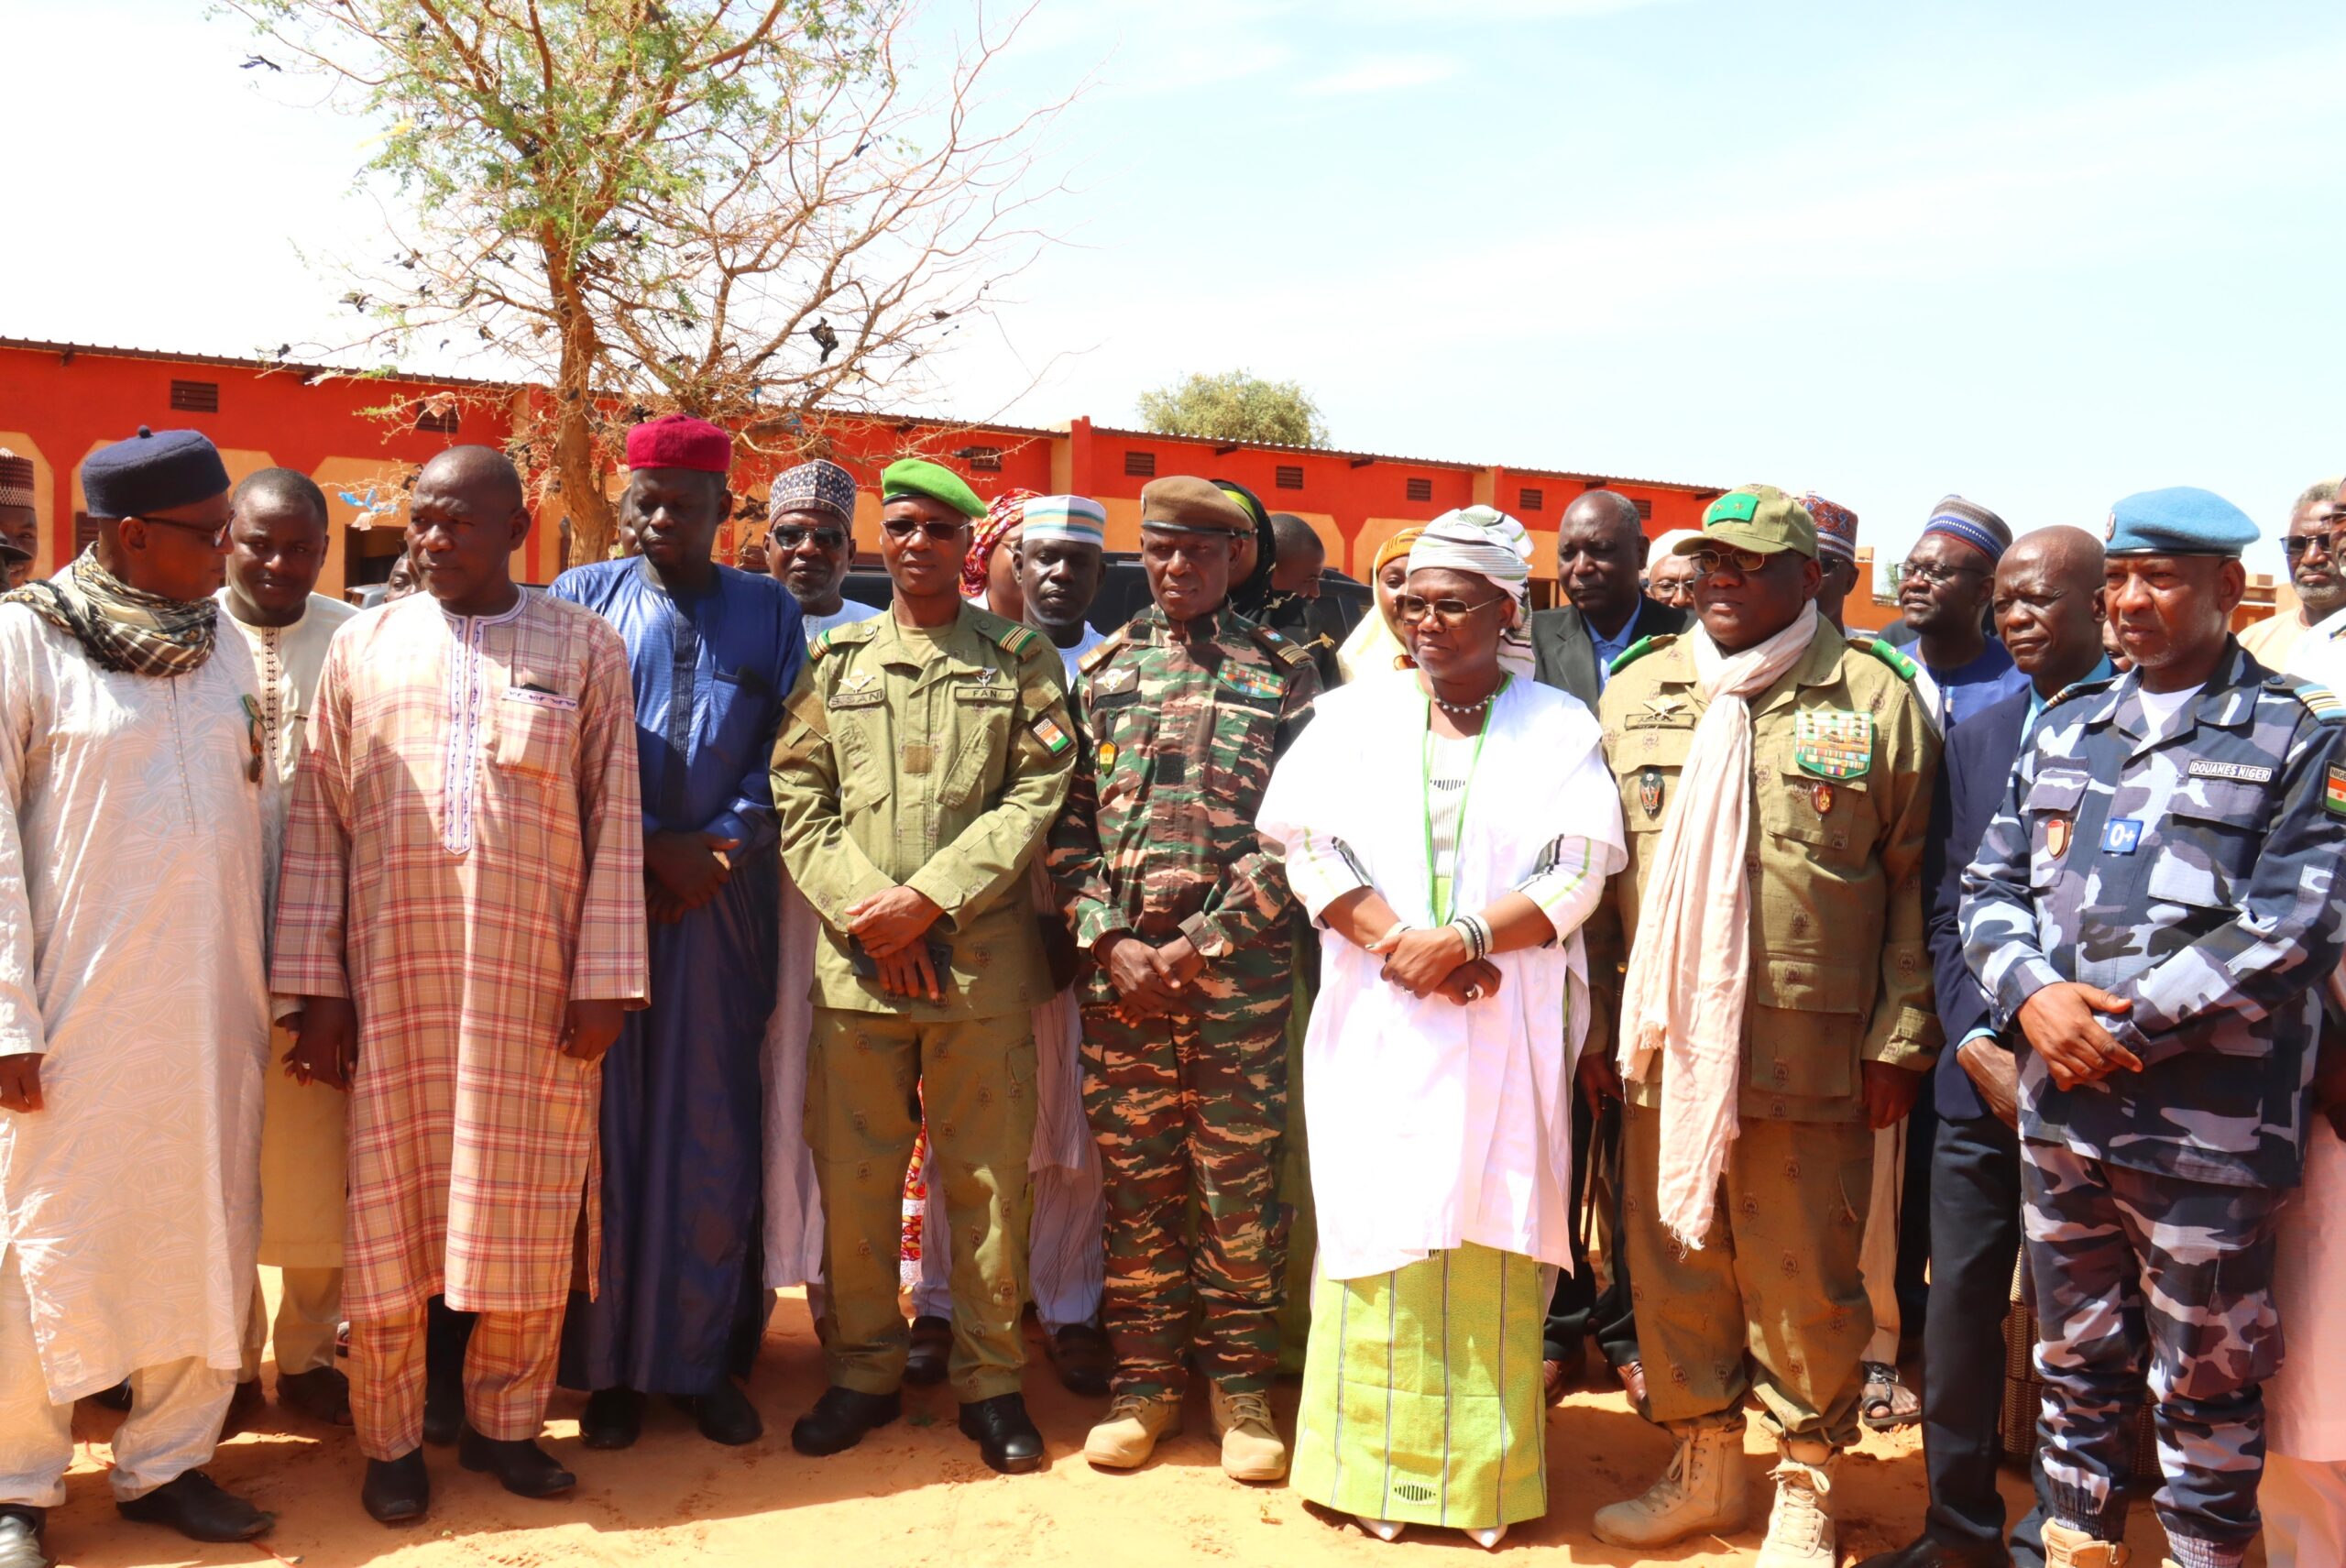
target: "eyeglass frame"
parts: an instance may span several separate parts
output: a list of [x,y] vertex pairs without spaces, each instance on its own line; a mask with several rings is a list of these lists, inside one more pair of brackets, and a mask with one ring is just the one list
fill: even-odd
[[1990,576],[1989,568],[1964,565],[1948,565],[1939,564],[1900,561],[1894,568],[1897,580],[1902,583],[1913,577],[1935,587],[1949,583],[1963,575]]
[[[1510,596],[1502,594],[1482,601],[1467,601],[1453,598],[1431,599],[1404,592],[1394,596],[1392,602],[1395,620],[1406,624],[1417,624],[1432,614],[1445,629],[1453,629],[1464,623],[1468,616],[1480,609],[1508,601]],[[1454,610],[1441,609],[1445,605],[1457,606]],[[1417,606],[1414,612],[1409,606]]]
[[[819,548],[834,550],[843,548],[851,537],[849,531],[841,525],[777,525],[769,528],[768,541],[784,550],[795,549],[811,536]],[[786,537],[795,533],[795,538]]]
[[131,514],[117,521],[136,521],[149,526],[160,526],[199,535],[207,535],[214,550],[225,549],[231,524],[225,521],[214,527],[181,520],[174,520],[148,514]]
[[933,519],[899,518],[882,520],[881,526],[887,535],[900,543],[909,543],[916,532],[923,534],[933,543],[946,543],[971,526],[969,519],[948,522]]

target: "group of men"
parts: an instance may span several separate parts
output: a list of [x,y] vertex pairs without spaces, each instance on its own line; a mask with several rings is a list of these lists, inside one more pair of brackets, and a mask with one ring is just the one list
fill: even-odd
[[[236,486],[201,434],[144,430],[82,465],[96,543],[0,609],[0,1566],[37,1563],[70,1455],[72,1402],[128,1385],[111,1482],[122,1512],[214,1541],[257,1536],[271,1519],[197,1468],[259,1394],[258,1261],[285,1271],[273,1338],[283,1404],[357,1429],[369,1514],[400,1523],[429,1510],[428,1441],[528,1497],[576,1484],[536,1441],[556,1381],[586,1391],[584,1445],[626,1447],[657,1394],[724,1444],[763,1433],[742,1384],[777,1286],[807,1286],[828,1387],[791,1432],[800,1453],[836,1454],[898,1415],[904,1381],[947,1381],[984,1462],[1014,1475],[1046,1460],[1020,1392],[1028,1302],[1069,1386],[1112,1397],[1085,1457],[1130,1469],[1177,1423],[1193,1366],[1231,1476],[1276,1480],[1288,1455],[1271,1410],[1290,1235],[1288,1030],[1313,940],[1254,820],[1273,767],[1322,689],[1330,662],[1269,626],[1311,593],[1319,553],[1235,483],[1167,477],[1142,492],[1140,556],[1152,602],[1113,631],[1087,623],[1103,576],[1104,509],[1082,496],[980,498],[943,466],[907,458],[880,477],[884,611],[845,599],[859,486],[823,460],[773,477],[758,573],[714,559],[735,503],[728,433],[674,415],[629,433],[620,555],[528,590],[510,572],[532,521],[521,477],[498,452],[452,447],[416,476],[407,554],[421,591],[358,615],[312,592],[328,543],[324,499],[302,476],[268,469]],[[1643,1550],[1746,1523],[1745,1399],[1777,1440],[1766,1568],[1835,1563],[1835,1475],[1861,1422],[1898,1420],[1894,1276],[1928,1277],[1923,1414],[1934,1501],[1924,1534],[1884,1568],[2021,1562],[2116,1568],[2145,1364],[2161,1433],[2160,1514],[2178,1568],[2231,1568],[2258,1531],[2264,1383],[2281,1364],[2274,1242],[2318,1123],[2346,1099],[2320,1045],[2325,982],[2346,946],[2346,767],[2334,698],[2262,663],[2229,632],[2253,523],[2206,491],[2153,491],[2116,504],[2104,539],[2060,527],[2023,535],[1960,496],[1941,502],[1901,574],[1905,646],[1842,630],[1858,519],[1827,500],[1744,486],[1656,557],[1627,498],[1592,489],[1559,526],[1560,608],[1531,617],[1522,668],[1599,714],[1630,848],[1588,941],[1613,1048],[1583,1054],[1575,1179],[1605,1217],[1607,1277],[1565,1272],[1551,1303],[1544,1376],[1560,1395],[1595,1343],[1675,1452],[1650,1489],[1597,1511],[1600,1537]],[[2007,1544],[1993,1478],[1998,1325],[2024,1234],[2046,1389],[2038,1508]],[[2346,617],[2326,498],[2307,497],[2288,548],[2305,607],[2282,665],[2321,680]],[[906,1176],[918,1150],[930,1198],[912,1324],[897,1306]],[[2341,1454],[2291,1479],[2336,1515]]]

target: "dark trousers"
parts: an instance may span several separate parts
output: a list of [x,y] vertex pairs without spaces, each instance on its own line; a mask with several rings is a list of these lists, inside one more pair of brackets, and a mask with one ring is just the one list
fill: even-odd
[[1952,1547],[1991,1547],[2002,1544],[2006,1508],[1997,1488],[2004,1354],[2003,1328],[2021,1240],[2021,1176],[2018,1135],[1991,1116],[1939,1119],[1931,1160],[1929,1303],[1924,1321],[1923,1427],[1930,1498],[1925,1534]]
[[[1639,1359],[1637,1330],[1622,1235],[1619,1106],[1609,1102],[1604,1113],[1603,1149],[1595,1149],[1599,1119],[1591,1113],[1584,1099],[1575,1094],[1573,1111],[1574,1223],[1573,1236],[1573,1270],[1559,1276],[1543,1332],[1545,1359],[1570,1361],[1587,1337],[1594,1337],[1609,1365],[1618,1366]],[[1599,1174],[1605,1176],[1609,1205],[1611,1281],[1602,1292],[1597,1289],[1576,1221],[1582,1205],[1596,1200],[1593,1188]]]

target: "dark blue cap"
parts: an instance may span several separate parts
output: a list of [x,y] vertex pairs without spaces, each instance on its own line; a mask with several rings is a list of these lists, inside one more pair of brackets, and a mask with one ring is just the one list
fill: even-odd
[[2110,510],[2106,534],[2106,554],[2194,554],[2237,556],[2260,536],[2256,523],[2235,505],[2209,490],[2191,487],[2176,487],[2137,493],[2117,501]]
[[82,460],[81,477],[88,511],[93,517],[122,519],[199,503],[226,492],[231,483],[216,446],[201,433],[191,430],[155,432],[142,425],[135,437],[104,447]]

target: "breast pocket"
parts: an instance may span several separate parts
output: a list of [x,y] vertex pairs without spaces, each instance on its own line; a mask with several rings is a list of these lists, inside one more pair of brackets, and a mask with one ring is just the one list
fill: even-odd
[[2169,800],[2165,822],[2160,825],[2158,857],[2145,885],[2152,896],[2225,910],[2233,907],[2251,878],[2273,809],[2265,787],[2248,782],[2194,778]]
[[1277,744],[1277,713],[1245,703],[1218,704],[1215,730],[1211,740],[1211,773],[1209,789],[1220,799],[1229,804],[1249,822],[1267,784]]
[[2041,891],[2053,887],[2071,850],[2077,821],[2089,782],[2089,773],[2078,769],[2045,768],[2032,782],[2022,801],[2022,820],[2031,838],[2031,888]]
[[951,809],[964,806],[986,794],[994,781],[1002,776],[1017,710],[1015,687],[998,680],[991,684],[963,683],[954,687],[952,711],[956,739],[954,759],[938,794],[939,803]]
[[1654,728],[1625,730],[1608,756],[1621,791],[1624,827],[1634,835],[1658,833],[1666,821],[1692,742],[1692,726],[1682,728]]
[[577,700],[565,695],[510,688],[497,705],[496,735],[490,755],[493,764],[505,773],[548,782],[568,776],[575,758],[579,718]]
[[885,690],[876,685],[861,691],[833,693],[826,706],[839,782],[841,816],[851,818],[876,805],[883,797],[884,781],[893,777]]

